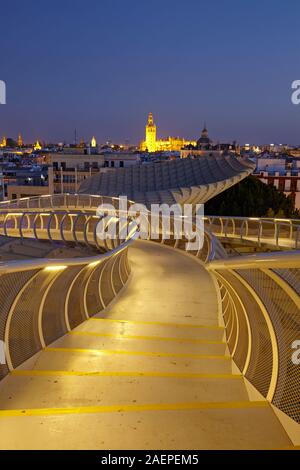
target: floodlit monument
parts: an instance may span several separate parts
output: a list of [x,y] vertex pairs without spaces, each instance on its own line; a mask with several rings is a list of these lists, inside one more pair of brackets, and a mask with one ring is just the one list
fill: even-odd
[[154,121],[153,114],[149,112],[147,123],[145,129],[145,140],[141,142],[140,147],[142,151],[154,152],[171,151],[180,151],[184,146],[189,145],[196,145],[196,141],[188,141],[182,138],[169,136],[166,140],[162,139],[157,139],[157,127]]

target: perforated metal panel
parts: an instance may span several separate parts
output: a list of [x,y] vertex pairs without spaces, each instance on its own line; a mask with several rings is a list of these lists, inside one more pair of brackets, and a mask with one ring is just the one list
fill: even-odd
[[255,290],[262,300],[267,310],[273,325],[277,339],[279,354],[279,372],[276,390],[273,401],[275,405],[299,423],[300,423],[300,366],[292,363],[292,343],[296,340],[300,340],[300,312],[296,305],[284,290],[272,279],[265,273],[257,269],[244,271],[243,276]]
[[71,330],[87,319],[86,318],[84,307],[84,293],[85,285],[88,279],[90,273],[87,267],[82,266],[81,272],[80,272],[71,288],[67,305],[68,317]]
[[119,266],[121,261],[122,255],[122,253],[118,253],[116,256],[115,262],[112,269],[113,269],[112,274],[112,278],[114,286],[114,288],[117,294],[121,289],[122,289],[123,285],[120,275],[120,268]]
[[[5,274],[0,277],[0,294],[1,304],[0,327],[0,340],[4,341],[5,337],[5,333],[6,321],[11,307],[13,303],[15,297],[25,284],[37,271],[30,271],[14,273]],[[0,365],[0,381],[8,372],[7,365]]]
[[47,345],[54,341],[67,332],[67,327],[65,321],[65,308],[66,294],[74,278],[82,268],[81,266],[76,266],[72,267],[69,267],[60,273],[50,288],[46,297],[42,314],[42,327],[44,340]]
[[[222,277],[227,281],[226,285],[227,289],[230,293],[231,298],[234,303],[236,309],[236,313],[238,318],[238,333],[237,344],[236,349],[233,356],[234,361],[241,371],[244,369],[248,352],[249,335],[248,330],[247,323],[242,305],[243,303],[241,305],[242,300],[240,294],[240,290],[244,288],[239,281],[235,277],[235,276],[228,272],[222,272]],[[230,351],[232,352],[232,348],[234,347],[233,339],[229,344]],[[233,332],[232,338],[236,338],[237,326]],[[227,338],[229,333],[227,328],[226,330]],[[225,288],[223,286],[222,293]]]
[[[269,390],[272,374],[272,362],[273,358],[272,351],[272,344],[267,324],[259,306],[247,288],[233,274],[223,269],[220,273],[216,272],[216,274],[224,277],[227,282],[226,287],[221,284],[222,306],[226,328],[226,335],[228,340],[231,331],[231,338],[228,344],[230,352],[233,353],[234,339],[237,331],[236,318],[233,309],[232,302],[234,302],[238,316],[239,326],[238,343],[233,357],[238,367],[243,371],[248,351],[248,330],[245,316],[240,303],[241,301],[246,311],[251,331],[251,350],[249,366],[245,374],[247,378],[257,389],[260,393],[266,397]],[[228,294],[226,296],[226,288],[230,293],[232,301]],[[235,291],[238,295],[239,299],[235,296]],[[240,270],[239,275],[245,272]]]
[[42,270],[29,283],[21,294],[14,308],[12,313],[9,331],[9,349],[13,367],[16,367],[28,359],[41,349],[41,344],[38,329],[38,317],[39,309],[42,297],[53,275]]
[[128,276],[126,268],[127,259],[128,255],[128,249],[124,249],[126,250],[123,250],[120,263],[120,273],[124,284],[127,282]]
[[288,283],[290,287],[292,287],[299,296],[300,294],[300,269],[296,269],[290,268],[292,269],[274,269],[274,272],[278,274],[280,276]]
[[103,310],[104,306],[102,303],[99,293],[99,280],[103,267],[104,267],[102,262],[94,271],[89,281],[87,291],[86,299],[88,315],[91,317]]
[[105,262],[102,273],[100,287],[102,296],[105,306],[106,306],[112,301],[114,297],[114,293],[112,288],[111,279],[111,274],[112,264],[114,260],[110,259],[109,259],[105,261]]

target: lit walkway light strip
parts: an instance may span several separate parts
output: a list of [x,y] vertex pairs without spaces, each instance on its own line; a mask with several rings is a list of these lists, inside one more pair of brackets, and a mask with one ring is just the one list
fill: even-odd
[[106,371],[69,371],[61,370],[63,371],[55,370],[23,370],[15,370],[11,372],[11,376],[17,376],[22,377],[27,376],[31,377],[36,376],[64,376],[87,377],[147,377],[170,378],[195,379],[218,379],[239,380],[243,379],[243,375],[225,374],[192,373],[155,372],[117,371],[116,372]]
[[53,272],[58,271],[64,270],[68,267],[66,266],[61,266],[57,265],[59,266],[49,266],[44,268],[45,271],[50,271],[48,272],[55,271]]
[[76,331],[72,331],[67,334],[74,335],[90,336],[101,337],[105,337],[119,339],[143,340],[164,341],[183,342],[203,344],[221,344],[225,345],[224,341],[218,341],[202,340],[190,338],[163,337],[155,336],[145,336],[125,335],[121,335],[105,333],[86,332]]
[[143,321],[127,320],[123,320],[107,318],[97,318],[93,317],[95,318],[90,318],[89,321],[115,322],[116,323],[134,324],[141,325],[152,325],[181,328],[179,327],[186,328],[192,328],[209,329],[224,330],[224,327],[219,326],[215,325],[201,325],[189,324],[173,323],[161,322]]
[[118,355],[141,356],[162,357],[195,358],[193,359],[231,360],[231,356],[213,355],[206,355],[194,353],[169,353],[163,352],[141,351],[115,350],[94,349],[82,348],[55,348],[47,347],[43,350],[47,352],[80,353],[84,354],[107,355]]
[[259,401],[257,402],[227,402],[205,403],[181,403],[143,404],[118,405],[96,406],[75,407],[61,408],[52,408],[30,409],[4,410],[0,411],[0,418],[16,417],[45,416],[60,415],[83,414],[111,413],[130,412],[164,411],[175,411],[198,410],[234,409],[268,408],[269,406],[268,402]]

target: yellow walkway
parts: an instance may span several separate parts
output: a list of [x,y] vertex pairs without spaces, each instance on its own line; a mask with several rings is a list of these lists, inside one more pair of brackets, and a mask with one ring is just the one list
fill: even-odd
[[216,295],[212,281],[206,271],[196,261],[177,251],[148,242],[137,242],[131,250],[132,276],[127,287],[102,318],[91,319],[49,347],[4,380],[0,387],[0,449],[210,449],[221,448],[283,448],[291,444],[269,405],[265,402],[250,402],[242,377],[232,374],[231,360],[226,356],[222,328],[218,327]]

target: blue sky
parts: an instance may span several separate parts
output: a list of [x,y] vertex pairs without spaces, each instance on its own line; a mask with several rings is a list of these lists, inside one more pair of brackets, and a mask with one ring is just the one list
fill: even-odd
[[7,82],[7,105],[0,107],[0,135],[15,136],[21,131],[26,142],[38,138],[55,141],[72,141],[76,126],[79,135],[89,139],[94,133],[98,140],[130,141],[136,143],[143,138],[145,121],[149,111],[153,112],[160,136],[177,135],[192,138],[199,136],[205,120],[212,138],[219,140],[237,140],[241,142],[278,143],[300,143],[300,106],[291,105],[291,82],[300,78],[299,52],[300,48],[300,3],[296,0],[212,0],[208,1],[196,0],[138,0],[65,0],[46,2],[34,0],[12,0],[1,5],[0,48],[1,55],[0,78]]

